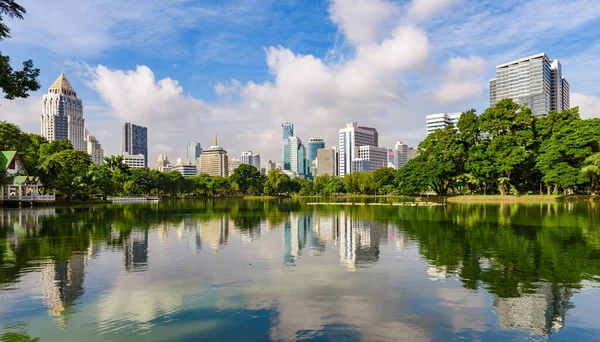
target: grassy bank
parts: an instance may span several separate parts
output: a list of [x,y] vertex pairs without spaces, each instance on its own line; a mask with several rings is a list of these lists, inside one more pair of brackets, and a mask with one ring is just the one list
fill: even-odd
[[268,196],[264,195],[266,196],[244,196],[243,199],[246,200],[269,200],[282,198],[286,198],[286,197]]
[[507,202],[514,203],[549,202],[564,201],[595,201],[600,200],[599,196],[577,195],[562,196],[560,195],[528,195],[516,196],[508,195],[504,196],[500,195],[461,195],[459,196],[453,196],[446,198],[446,202],[459,203],[481,202],[498,203],[503,203]]

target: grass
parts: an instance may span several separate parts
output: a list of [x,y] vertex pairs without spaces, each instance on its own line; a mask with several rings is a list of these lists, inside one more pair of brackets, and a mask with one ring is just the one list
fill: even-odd
[[278,199],[283,197],[271,196],[264,195],[262,196],[244,196],[243,198],[244,200],[248,200],[263,199],[261,200],[270,199]]

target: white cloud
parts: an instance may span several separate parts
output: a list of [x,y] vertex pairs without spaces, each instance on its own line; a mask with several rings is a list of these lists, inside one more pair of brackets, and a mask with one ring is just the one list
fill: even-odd
[[7,121],[18,125],[25,132],[40,133],[40,119],[43,109],[40,98],[34,96],[25,99],[5,100],[4,98],[0,99],[0,121]]
[[331,19],[339,28],[350,41],[356,44],[371,43],[379,40],[384,33],[386,27],[397,14],[399,10],[397,5],[391,2],[383,0],[332,0],[330,6]]
[[458,2],[463,0],[413,0],[408,9],[408,14],[410,17],[414,17],[418,19],[426,19]]
[[579,107],[581,117],[585,119],[592,118],[600,118],[600,97],[594,96],[588,96],[578,93],[571,93],[570,102],[571,107]]
[[444,67],[444,75],[442,83],[435,95],[436,99],[443,103],[459,102],[469,99],[477,98],[481,96],[483,91],[484,85],[482,78],[486,68],[486,62],[481,56],[472,56],[468,58],[457,57],[450,59]]

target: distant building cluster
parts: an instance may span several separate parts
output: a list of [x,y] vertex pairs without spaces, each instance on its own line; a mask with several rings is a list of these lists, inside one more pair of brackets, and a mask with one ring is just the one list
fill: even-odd
[[[408,161],[418,155],[418,150],[398,140],[392,150],[379,146],[379,134],[376,128],[359,126],[357,122],[350,122],[339,130],[337,147],[327,147],[323,138],[311,137],[306,143],[296,134],[294,124],[287,122],[282,125],[282,154],[280,163],[270,160],[262,167],[260,154],[249,151],[243,151],[239,157],[229,158],[226,150],[218,145],[216,135],[213,145],[204,150],[199,142],[189,142],[184,158],[179,158],[173,166],[166,155],[159,155],[154,168],[162,172],[179,171],[185,178],[203,173],[215,176],[229,176],[242,164],[254,166],[259,172],[266,173],[277,168],[290,176],[306,179],[314,179],[317,175],[343,176],[356,172],[372,171],[388,167],[398,169],[404,167]],[[570,87],[562,72],[562,66],[558,60],[551,60],[544,52],[505,63],[496,66],[496,77],[489,81],[489,100],[491,107],[506,97],[529,107],[535,116],[547,115],[549,111],[562,111],[570,108]],[[101,143],[85,129],[82,101],[62,72],[43,97],[43,112],[41,116],[41,135],[50,141],[68,139],[74,148],[89,153],[92,163],[103,164],[104,154]],[[122,125],[121,154],[129,168],[148,167],[148,128],[134,123],[126,122]],[[456,126],[462,114],[458,112],[430,114],[426,116],[426,135],[450,125]]]

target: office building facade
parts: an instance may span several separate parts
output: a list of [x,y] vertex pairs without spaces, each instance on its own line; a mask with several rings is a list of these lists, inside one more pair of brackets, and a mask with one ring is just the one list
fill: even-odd
[[338,176],[338,154],[335,148],[325,148],[317,150],[317,175],[323,175]]
[[[367,146],[358,146],[358,159],[364,160],[368,161],[368,164],[362,164],[366,166],[366,171],[374,171],[382,168],[386,168],[388,163],[387,148],[383,147],[378,147],[366,145]],[[356,170],[356,172],[362,172],[357,170]],[[362,168],[365,169],[365,167]]]
[[199,158],[202,153],[202,148],[200,143],[196,142],[190,142],[187,147],[187,158],[192,164],[196,164],[197,159]]
[[395,152],[394,165],[397,170],[405,166],[407,162],[411,159],[415,158],[417,155],[417,150],[405,144],[398,140],[395,145]]
[[86,150],[91,159],[94,164],[103,164],[104,160],[103,150],[100,143],[98,141],[95,136],[90,135],[86,128],[85,132],[85,136]]
[[124,163],[130,167],[128,168],[134,169],[146,167],[145,161],[147,157],[141,154],[134,155],[128,154],[124,154],[123,156],[124,160]]
[[260,154],[255,154],[257,155],[253,155],[252,160],[252,164],[259,172],[261,169],[261,165]]
[[534,115],[539,116],[547,115],[549,111],[554,110],[559,112],[570,108],[570,94],[569,83],[562,75],[562,66],[558,60],[550,60],[544,52],[501,64],[496,66],[496,78],[490,80],[490,106],[494,105],[502,99],[509,98],[520,104],[526,104],[531,110]]
[[127,122],[122,125],[122,155],[144,155],[145,159],[144,166],[148,166],[148,136],[147,129],[148,128]]
[[309,163],[312,164],[312,162],[314,162],[317,157],[317,150],[325,148],[325,143],[323,139],[315,137],[311,137],[313,138],[310,138],[307,147],[307,158]]
[[355,122],[348,122],[345,128],[339,130],[339,176],[342,177],[353,172],[352,167],[352,160],[359,157],[358,152],[358,146],[371,146],[378,147],[378,133],[376,129],[368,127],[361,127]]
[[426,131],[427,135],[433,132],[438,129],[443,129],[447,126],[452,124],[456,127],[461,116],[463,112],[459,112],[455,113],[443,113],[427,115],[426,118]]
[[85,140],[83,109],[82,101],[77,97],[76,92],[62,72],[61,74],[50,87],[47,94],[43,94],[43,107],[44,111],[40,118],[41,128],[41,134],[49,141],[68,139],[76,150],[87,151]]
[[157,161],[155,165],[155,170],[156,170],[160,172],[170,172],[171,170],[171,166],[167,156],[165,155],[159,155]]
[[216,176],[227,177],[229,174],[229,163],[227,153],[223,148],[218,145],[217,137],[215,134],[214,145],[207,149],[203,151],[202,155],[199,157],[200,169],[200,173],[207,174],[211,176]]
[[192,177],[197,175],[197,169],[196,165],[183,163],[182,164],[178,164],[172,167],[170,171],[176,171],[180,173],[184,178]]
[[228,173],[229,175],[233,175],[234,171],[242,164],[239,158],[232,158],[228,160]]

